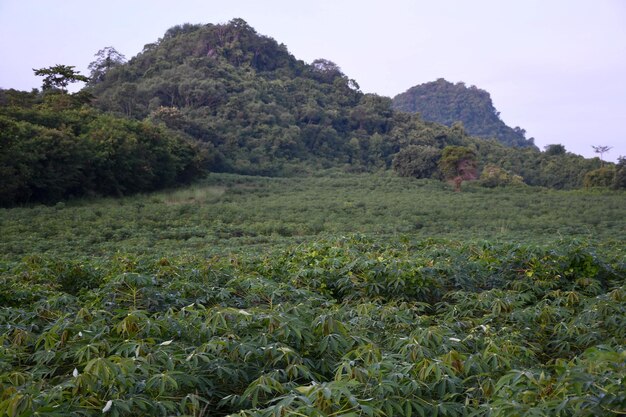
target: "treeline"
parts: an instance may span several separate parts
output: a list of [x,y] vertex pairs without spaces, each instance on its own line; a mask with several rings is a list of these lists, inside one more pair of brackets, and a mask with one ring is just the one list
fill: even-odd
[[[495,141],[481,140],[472,137],[469,141],[479,154],[482,166],[494,165],[514,175],[520,176],[525,184],[558,189],[571,189],[585,187],[607,187],[624,188],[619,181],[620,169],[626,161],[615,164],[603,162],[598,158],[587,159],[579,155],[568,152],[560,145],[550,145],[542,152],[532,148],[525,148],[521,149],[505,147]],[[590,180],[598,171],[609,173],[610,179],[601,181]],[[562,151],[556,152],[550,151],[555,147],[559,147]]]
[[210,166],[210,150],[207,146],[147,121],[138,121],[104,114],[83,104],[84,94],[71,95],[57,91],[44,94],[36,91],[29,93],[6,90],[0,93],[0,206],[34,202],[54,202],[71,197],[90,195],[119,195],[152,190],[187,182],[205,173]]

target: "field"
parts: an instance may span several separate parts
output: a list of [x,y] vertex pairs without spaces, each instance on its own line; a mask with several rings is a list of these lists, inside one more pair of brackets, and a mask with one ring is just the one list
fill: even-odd
[[473,186],[460,193],[453,193],[447,185],[434,181],[414,180],[387,175],[344,175],[331,173],[319,177],[271,178],[213,174],[204,182],[188,188],[120,199],[81,200],[49,206],[0,210],[0,226],[3,236],[0,246],[0,257],[9,260],[20,259],[28,254],[77,257],[106,256],[116,252],[165,256],[194,253],[205,256],[233,252],[256,252],[330,236],[358,233],[393,239],[403,236],[470,241],[483,240],[539,244],[574,238],[600,243],[626,241],[625,192],[597,191],[559,191],[530,187],[491,189]]
[[272,178],[216,174],[188,188],[118,199],[90,199],[0,211],[0,415],[17,416],[117,415],[264,416],[614,416],[626,414],[626,252],[626,193],[599,190],[557,191],[530,187],[487,189],[472,184],[457,194],[440,182],[411,180],[384,174],[351,175],[327,171],[318,177]]

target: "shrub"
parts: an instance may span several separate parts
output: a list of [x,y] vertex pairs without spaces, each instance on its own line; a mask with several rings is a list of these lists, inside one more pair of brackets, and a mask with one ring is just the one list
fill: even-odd
[[401,176],[405,177],[428,178],[432,177],[437,169],[437,164],[441,156],[441,150],[432,146],[410,145],[401,150],[394,156],[392,164],[393,169]]
[[621,157],[618,159],[618,163],[615,170],[615,175],[613,183],[613,188],[618,189],[626,189],[626,157]]
[[523,180],[521,176],[512,174],[504,169],[495,165],[489,164],[483,170],[480,177],[480,184],[485,187],[492,188],[500,186],[515,185],[519,185],[524,184]]
[[614,167],[610,166],[606,166],[589,172],[584,176],[583,185],[585,188],[596,187],[609,187],[614,184],[614,181],[616,172]]

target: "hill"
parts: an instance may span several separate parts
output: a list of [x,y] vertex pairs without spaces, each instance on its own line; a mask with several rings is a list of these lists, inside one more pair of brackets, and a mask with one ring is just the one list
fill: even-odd
[[[51,203],[77,195],[117,195],[150,191],[195,180],[208,171],[275,176],[311,173],[334,166],[353,173],[394,169],[399,175],[441,179],[438,162],[449,146],[462,146],[477,159],[475,179],[483,168],[503,178],[552,188],[574,188],[582,186],[586,175],[601,165],[599,159],[587,159],[566,152],[562,146],[555,152],[541,152],[528,140],[518,138],[516,149],[497,141],[471,137],[460,124],[445,125],[423,119],[421,115],[393,110],[391,98],[361,92],[357,83],[342,72],[337,64],[322,58],[307,64],[291,55],[285,45],[260,34],[239,18],[224,24],[178,25],[127,62],[112,46],[102,49],[89,67],[92,71],[87,88],[73,95],[44,79],[44,91],[22,92],[0,89],[0,141],[0,172],[8,179],[0,189],[0,206],[38,202]],[[486,92],[487,108],[483,113],[497,117]],[[612,181],[613,167],[601,178]],[[69,148],[53,145],[61,140],[68,143]],[[56,66],[41,71],[54,75]],[[72,167],[72,175],[65,175],[67,167]],[[450,84],[441,80],[444,90]]]
[[234,19],[227,24],[185,25],[172,28],[157,42],[145,46],[143,51],[127,63],[111,69],[102,80],[90,87],[101,109],[140,119],[148,118],[185,132],[195,138],[212,144],[222,163],[212,169],[246,173],[276,175],[282,173],[286,165],[301,165],[302,161],[330,164],[360,162],[366,165],[372,162],[360,157],[359,149],[368,150],[371,135],[389,133],[393,124],[389,98],[362,94],[356,83],[343,74],[335,63],[322,59],[306,64],[292,56],[285,46],[268,37],[259,34],[241,19]]
[[407,112],[418,113],[426,120],[435,122],[450,126],[457,122],[461,122],[466,130],[470,135],[484,138],[495,138],[502,143],[508,146],[523,147],[534,147],[533,138],[526,139],[524,130],[518,127],[512,128],[508,126],[501,120],[488,92],[474,86],[468,87],[462,82],[454,84],[441,78],[436,81],[415,86],[394,97],[392,103],[394,109]]
[[395,154],[408,145],[432,146],[441,149],[448,145],[466,144],[467,135],[463,130],[425,121],[421,117],[392,111],[390,98],[361,92],[356,82],[343,73],[338,65],[325,59],[318,59],[309,64],[295,58],[285,46],[268,37],[259,34],[243,20],[235,19],[226,24],[188,25],[174,27],[155,43],[146,45],[143,51],[128,62],[114,67],[90,87],[100,109],[139,119],[147,118],[184,132],[197,139],[212,144],[220,162],[213,170],[251,174],[278,175],[301,170],[304,165],[312,168],[347,165],[354,171],[390,168]]
[[[487,92],[440,80],[432,85],[439,95],[440,107],[462,106],[467,110],[476,107],[464,128],[452,123],[453,118],[432,122],[425,115],[394,111],[399,100],[361,92],[356,82],[343,73],[338,65],[325,59],[318,59],[309,64],[295,58],[284,45],[258,33],[242,19],[235,19],[225,24],[184,25],[171,28],[156,42],[145,46],[143,51],[128,62],[114,67],[90,87],[100,109],[139,119],[148,119],[184,133],[211,146],[214,152],[212,171],[223,171],[247,174],[281,175],[338,166],[354,172],[391,168],[399,152],[411,146],[427,147],[437,156],[444,147],[452,145],[474,147],[482,165],[495,164],[523,177],[526,184],[562,188],[580,187],[586,173],[599,166],[599,162],[566,153],[551,155],[539,151],[520,129],[509,129],[498,117]],[[473,134],[493,138],[493,129],[506,139],[495,142],[469,136]],[[525,148],[519,150],[505,144]]]

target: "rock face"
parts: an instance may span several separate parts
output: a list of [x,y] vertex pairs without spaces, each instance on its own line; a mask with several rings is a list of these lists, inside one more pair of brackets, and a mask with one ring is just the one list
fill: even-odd
[[424,120],[436,122],[449,126],[461,121],[466,131],[471,135],[483,138],[494,138],[508,146],[521,147],[535,147],[533,138],[526,139],[525,130],[518,127],[512,128],[508,126],[501,120],[488,92],[474,86],[468,87],[463,83],[453,84],[441,78],[436,81],[427,83],[412,87],[405,92],[394,97],[392,103],[393,109],[413,113],[419,113]]

